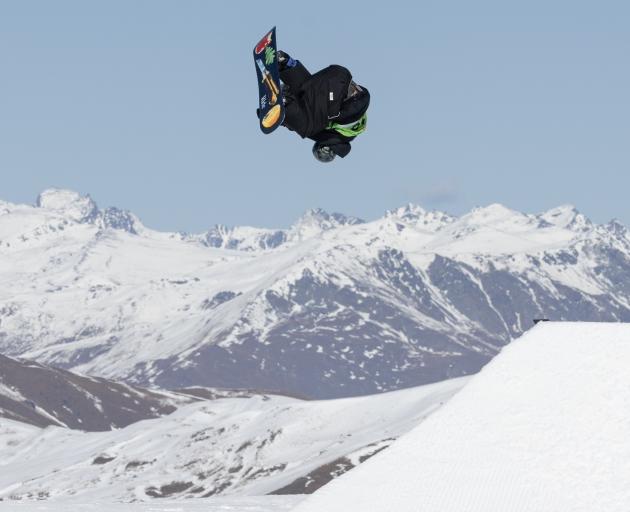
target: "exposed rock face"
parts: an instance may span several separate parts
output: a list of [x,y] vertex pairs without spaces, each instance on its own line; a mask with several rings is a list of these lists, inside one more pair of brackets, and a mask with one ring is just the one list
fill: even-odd
[[173,412],[177,406],[195,400],[183,396],[167,395],[101,379],[84,377],[62,370],[52,368],[30,361],[19,360],[6,357],[0,355],[0,417],[11,419],[41,427],[53,425],[89,431],[102,431],[124,427],[143,419],[154,418]]

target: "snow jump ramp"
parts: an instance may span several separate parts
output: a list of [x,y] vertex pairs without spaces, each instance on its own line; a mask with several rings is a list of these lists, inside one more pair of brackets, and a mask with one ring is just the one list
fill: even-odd
[[296,507],[295,512],[629,512],[630,508],[630,324],[582,323],[552,323],[540,324],[508,346],[446,405],[383,452],[324,487]]

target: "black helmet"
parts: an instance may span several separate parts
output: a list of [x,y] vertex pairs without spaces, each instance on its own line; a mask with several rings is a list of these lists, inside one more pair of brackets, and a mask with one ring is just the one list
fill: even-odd
[[336,155],[333,151],[330,146],[321,144],[316,142],[313,146],[312,150],[313,154],[318,161],[324,163],[328,163],[333,161]]

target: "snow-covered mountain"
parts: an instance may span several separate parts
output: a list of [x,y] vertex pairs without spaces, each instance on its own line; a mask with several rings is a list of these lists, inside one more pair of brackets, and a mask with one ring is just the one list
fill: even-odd
[[330,214],[321,209],[313,209],[307,211],[290,230],[274,229],[267,229],[247,227],[228,227],[221,225],[216,225],[207,232],[200,235],[182,235],[183,240],[197,241],[209,247],[247,251],[254,251],[268,249],[274,249],[288,242],[297,242],[317,235],[324,231],[350,225],[355,225],[365,223],[362,219],[347,216],[337,213]]
[[373,396],[323,401],[308,401],[272,395],[257,395],[201,401],[183,406],[168,416],[138,422],[121,429],[104,432],[83,432],[53,426],[43,429],[15,421],[0,418],[0,502],[7,504],[27,500],[62,500],[66,502],[95,504],[116,502],[149,501],[155,498],[197,498],[221,495],[305,494],[313,491],[389,446],[394,440],[420,423],[458,392],[467,380],[463,378],[411,389]]
[[535,215],[523,214],[499,205],[478,208],[460,218],[408,205],[370,222],[314,209],[289,229],[215,228],[204,234],[161,233],[146,228],[133,214],[115,209],[100,210],[91,199],[69,191],[51,190],[43,192],[35,206],[0,203],[0,352],[78,370],[87,374],[173,388],[197,385],[275,390],[322,398],[365,394],[412,386],[475,372],[504,345],[530,327],[534,318],[607,321],[630,320],[630,235],[618,221],[598,226],[568,205]]

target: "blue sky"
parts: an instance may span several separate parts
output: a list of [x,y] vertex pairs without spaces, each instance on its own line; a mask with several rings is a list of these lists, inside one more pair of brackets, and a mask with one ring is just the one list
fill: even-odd
[[[0,1],[0,200],[31,203],[42,189],[53,186],[90,193],[100,205],[130,208],[150,227],[167,230],[201,231],[216,223],[284,227],[308,208],[319,207],[371,219],[408,201],[459,214],[474,206],[497,202],[531,213],[569,202],[598,222],[615,217],[630,225],[630,71],[630,3],[618,1],[437,2],[363,2],[319,0],[315,2],[159,1]],[[313,71],[332,63],[344,64],[372,93],[368,131],[357,140],[349,157],[326,166],[313,160],[309,142],[283,129],[265,137],[259,130],[256,117],[257,87],[250,49],[272,25],[277,25],[279,45]]]

